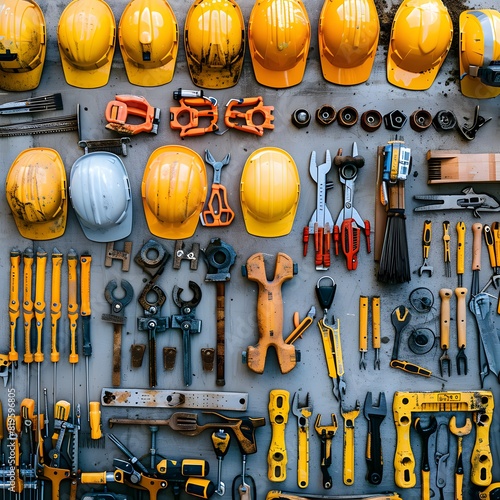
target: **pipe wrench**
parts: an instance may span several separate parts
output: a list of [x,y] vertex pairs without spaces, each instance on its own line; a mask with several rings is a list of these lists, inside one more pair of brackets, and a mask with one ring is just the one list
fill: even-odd
[[316,160],[316,153],[314,150],[311,154],[309,171],[312,178],[317,184],[317,189],[316,208],[310,219],[308,226],[303,229],[303,255],[307,256],[307,248],[310,235],[314,235],[315,259],[316,270],[328,270],[330,266],[330,260],[331,232],[333,228],[333,220],[330,212],[326,205],[326,194],[327,190],[333,187],[332,182],[327,182],[326,177],[332,166],[331,156],[329,150],[327,150],[324,164],[317,165]]

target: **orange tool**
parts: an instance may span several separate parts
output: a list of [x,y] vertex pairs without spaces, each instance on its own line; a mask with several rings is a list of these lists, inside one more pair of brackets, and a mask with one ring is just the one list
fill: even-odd
[[[206,133],[218,131],[218,113],[217,100],[212,97],[181,97],[179,100],[180,105],[175,107],[170,107],[170,127],[174,130],[180,130],[180,137],[204,135]],[[200,118],[211,120],[209,124],[206,128],[199,125]]]
[[233,221],[235,213],[229,206],[226,187],[221,184],[221,171],[224,166],[229,164],[230,160],[230,156],[229,152],[221,161],[216,161],[208,149],[205,152],[205,161],[214,168],[214,176],[211,188],[211,193],[207,204],[207,208],[201,212],[200,217],[202,225],[207,226],[227,226]]
[[[135,135],[144,132],[153,134],[157,134],[160,118],[160,108],[156,108],[150,105],[144,97],[132,95],[116,95],[114,100],[109,102],[106,108],[105,114],[106,120],[110,123],[106,124],[106,128],[125,135]],[[128,116],[135,116],[143,119],[143,122],[136,124],[126,123]]]
[[[259,96],[239,99],[232,99],[227,102],[224,118],[225,125],[229,128],[234,128],[238,130],[260,136],[264,135],[264,129],[274,130],[273,117],[274,106],[264,106],[263,98]],[[254,116],[258,117],[257,123],[254,119]],[[242,110],[237,108],[247,108]]]
[[294,263],[288,255],[280,252],[277,256],[274,277],[272,281],[267,281],[264,257],[262,253],[253,254],[247,261],[243,271],[247,278],[252,281],[256,281],[259,285],[257,309],[259,336],[259,341],[257,345],[247,347],[246,362],[249,368],[256,373],[263,373],[265,365],[266,355],[269,348],[274,346],[282,374],[290,372],[296,365],[298,357],[294,346],[285,342],[283,338],[283,303],[281,291],[281,287],[284,282],[292,279],[296,272]]
[[361,229],[363,229],[366,237],[367,252],[371,253],[370,234],[370,224],[368,220],[363,220],[353,205],[354,184],[357,177],[359,168],[363,167],[364,163],[364,158],[358,155],[358,150],[357,145],[354,141],[352,148],[352,156],[342,156],[342,149],[338,149],[338,153],[333,162],[339,169],[340,180],[343,185],[344,197],[344,206],[338,216],[334,229],[335,254],[339,255],[339,239],[345,256],[348,270],[356,270],[358,262],[357,255],[359,251]]
[[14,384],[14,368],[17,368],[19,355],[16,349],[16,331],[18,319],[20,315],[19,288],[19,278],[21,254],[17,248],[13,248],[10,253],[10,261],[11,265],[10,270],[10,282],[9,305],[10,338],[10,350],[8,356],[9,361],[13,363],[12,378],[12,384]]
[[25,353],[23,359],[27,366],[27,395],[29,398],[30,392],[30,365],[34,360],[34,353],[32,352],[31,345],[32,325],[34,318],[34,311],[32,294],[33,268],[34,255],[32,248],[28,248],[24,251],[23,258],[23,263],[24,267],[23,272],[23,317],[25,346]]

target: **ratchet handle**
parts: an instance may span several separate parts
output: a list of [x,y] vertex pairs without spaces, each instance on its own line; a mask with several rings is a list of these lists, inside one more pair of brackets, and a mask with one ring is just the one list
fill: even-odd
[[449,348],[450,328],[450,299],[453,293],[451,289],[443,288],[438,291],[441,299],[440,316],[440,345],[441,349],[445,350]]

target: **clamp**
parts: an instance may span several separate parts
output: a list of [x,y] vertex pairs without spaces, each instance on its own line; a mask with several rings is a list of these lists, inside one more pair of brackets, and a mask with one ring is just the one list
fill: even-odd
[[335,254],[338,255],[339,251],[339,239],[342,246],[342,250],[346,258],[347,270],[356,270],[358,261],[357,254],[359,251],[359,244],[361,229],[363,229],[366,237],[367,252],[371,253],[370,236],[370,224],[368,220],[363,220],[353,204],[354,187],[357,177],[359,168],[363,167],[364,163],[364,158],[358,155],[358,149],[355,141],[352,147],[352,156],[342,156],[342,150],[340,149],[332,162],[339,168],[340,180],[344,187],[344,207],[340,212],[336,221],[334,229],[334,238]]
[[[226,105],[226,109],[224,117],[225,125],[229,128],[234,128],[238,130],[260,136],[264,135],[264,129],[274,130],[273,117],[274,106],[265,106],[262,96],[254,97],[235,99],[230,99]],[[254,115],[259,116],[259,121],[255,124]],[[238,108],[247,108],[245,111],[238,110]]]
[[191,335],[201,333],[202,321],[196,318],[195,314],[196,306],[200,303],[202,296],[201,289],[197,283],[189,280],[189,287],[193,293],[193,298],[189,300],[182,300],[181,296],[183,289],[175,285],[172,293],[174,303],[180,308],[180,314],[171,316],[170,328],[178,329],[182,330],[184,380],[185,386],[190,386],[192,382],[191,355]]
[[[150,105],[148,101],[143,96],[125,95],[116,95],[114,100],[110,101],[106,107],[105,116],[108,123],[105,128],[126,135],[135,135],[144,132],[153,134],[157,134],[160,120],[160,108],[156,108]],[[137,124],[132,124],[126,123],[128,116],[136,116],[145,120],[141,123]]]
[[[180,105],[175,107],[170,107],[170,127],[174,130],[180,130],[180,138],[187,137],[204,135],[206,133],[218,131],[218,113],[217,100],[212,97],[203,97],[183,97],[179,98]],[[208,126],[204,127],[199,126],[199,118],[207,118],[211,120]],[[187,115],[188,119],[187,123],[183,124],[179,121],[179,117]]]

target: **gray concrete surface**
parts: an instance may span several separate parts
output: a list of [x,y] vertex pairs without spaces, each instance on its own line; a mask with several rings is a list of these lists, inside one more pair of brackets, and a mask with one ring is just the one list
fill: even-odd
[[[313,405],[313,420],[321,412],[325,423],[334,412],[342,426],[339,404],[333,397],[316,322],[297,343],[303,357],[291,374],[281,375],[274,353],[269,352],[264,375],[253,374],[241,361],[241,352],[258,341],[256,314],[257,286],[240,275],[240,268],[253,253],[263,252],[271,264],[277,252],[286,252],[298,266],[298,274],[283,286],[284,312],[284,333],[291,331],[294,311],[304,316],[313,304],[319,310],[314,289],[320,276],[332,275],[338,288],[331,312],[340,320],[347,387],[346,405],[351,408],[358,399],[362,405],[367,391],[386,393],[389,411],[382,425],[384,466],[383,483],[376,488],[365,481],[366,466],[364,455],[368,423],[361,413],[355,423],[355,484],[349,487],[342,484],[342,427],[333,440],[333,490],[322,490],[319,462],[321,443],[311,427],[310,446],[310,483],[304,493],[329,494],[356,494],[395,490],[393,460],[396,438],[391,408],[394,391],[453,391],[480,389],[477,354],[477,330],[472,315],[467,312],[467,337],[468,375],[457,376],[455,363],[456,349],[455,306],[452,302],[451,356],[453,369],[451,378],[421,378],[389,368],[394,336],[389,313],[401,303],[409,307],[409,293],[417,287],[427,287],[435,296],[434,308],[427,315],[413,311],[412,326],[427,326],[439,337],[439,288],[455,288],[456,223],[462,219],[467,226],[465,287],[471,287],[471,226],[475,219],[470,211],[413,213],[415,193],[459,193],[464,184],[428,186],[425,153],[430,149],[458,149],[465,153],[496,152],[500,127],[498,98],[478,102],[461,96],[456,77],[459,63],[455,46],[429,91],[412,92],[390,86],[385,75],[386,49],[379,47],[369,82],[353,87],[336,86],[323,80],[318,56],[317,25],[322,2],[307,3],[312,35],[310,54],[302,83],[292,88],[278,90],[261,86],[255,80],[248,51],[241,79],[234,88],[208,92],[223,106],[230,98],[262,95],[266,104],[275,106],[275,129],[259,137],[233,131],[182,140],[169,126],[169,107],[175,104],[171,92],[178,88],[195,88],[190,79],[181,42],[173,82],[158,88],[139,88],[128,83],[120,53],[117,47],[108,86],[93,90],[76,89],[65,83],[57,49],[56,26],[66,2],[50,2],[40,1],[47,22],[48,54],[40,87],[33,94],[62,93],[65,114],[71,114],[79,102],[86,137],[96,139],[113,136],[104,128],[106,103],[120,93],[143,95],[163,112],[158,135],[133,136],[128,156],[124,158],[133,190],[133,255],[152,237],[144,218],[140,190],[144,168],[153,149],[168,144],[183,144],[202,154],[208,147],[217,159],[231,152],[231,162],[222,174],[236,218],[233,224],[220,230],[199,226],[194,236],[185,242],[187,247],[196,241],[204,248],[212,237],[219,237],[236,248],[237,260],[226,288],[226,390],[249,392],[248,415],[268,417],[269,390],[280,388],[299,393],[302,401],[309,392]],[[307,172],[312,150],[323,160],[327,148],[334,156],[339,148],[349,151],[354,141],[367,161],[356,182],[355,205],[363,216],[371,221],[373,239],[377,147],[385,145],[393,133],[383,128],[370,135],[358,125],[345,130],[336,123],[324,129],[312,120],[310,127],[298,130],[291,124],[290,115],[300,106],[312,113],[325,103],[338,109],[349,104],[361,112],[374,108],[385,114],[397,108],[408,115],[420,107],[434,114],[441,109],[453,110],[460,122],[471,122],[477,103],[483,116],[492,118],[472,142],[463,141],[457,132],[443,133],[431,128],[419,134],[406,125],[401,132],[413,153],[413,171],[406,184],[407,226],[412,277],[411,282],[400,285],[382,285],[376,281],[377,265],[362,243],[357,271],[347,272],[343,257],[334,258],[329,272],[315,271],[312,244],[306,257],[302,256],[302,231],[315,208],[316,186]],[[134,263],[128,273],[121,272],[117,262],[110,268],[104,267],[105,245],[87,241],[71,208],[65,235],[55,241],[33,242],[20,237],[3,195],[0,202],[3,259],[0,264],[5,285],[9,281],[9,249],[41,246],[50,253],[55,244],[65,255],[72,247],[80,254],[87,251],[92,255],[92,317],[91,400],[99,400],[102,387],[111,387],[112,326],[100,320],[109,307],[102,294],[109,279],[129,279],[138,297],[145,277]],[[292,155],[300,172],[301,197],[291,234],[277,238],[258,238],[246,233],[239,201],[239,185],[244,162],[255,149],[268,146],[282,147]],[[215,347],[215,286],[204,283],[206,268],[202,261],[195,272],[184,263],[179,271],[171,269],[172,259],[158,284],[169,294],[164,313],[178,312],[170,297],[174,284],[186,288],[189,279],[200,283],[204,297],[196,312],[203,322],[202,334],[193,339],[193,390],[216,391],[215,374],[202,371],[199,355],[201,347]],[[267,453],[271,436],[271,426],[257,429],[258,452],[248,457],[248,471],[257,484],[256,498],[262,500],[270,489],[298,491],[296,476],[297,441],[296,418],[290,413],[286,433],[288,461],[286,482],[274,484],[267,479]],[[358,369],[358,296],[381,295],[382,325],[381,371],[373,370],[374,351],[369,347],[367,371]],[[37,146],[53,147],[62,155],[68,174],[74,161],[82,154],[76,132],[1,139],[0,169],[4,178],[13,160],[24,149]],[[210,479],[215,481],[217,464],[208,432],[190,439],[163,427],[158,433],[158,453],[168,458],[205,458],[211,463]],[[130,344],[147,342],[145,334],[137,330],[135,319],[143,314],[136,299],[127,308],[128,321],[124,329],[122,387],[145,388],[148,383],[147,356],[141,369],[130,368]],[[113,458],[125,458],[109,440],[104,450],[80,448],[81,471],[111,471]],[[65,307],[61,323],[58,397],[71,401],[71,370],[67,360],[69,345],[68,324]],[[149,453],[149,430],[145,427],[114,428],[112,432],[140,457]],[[171,411],[148,408],[102,408],[103,432],[108,432],[107,420],[111,417],[167,418]],[[422,261],[421,239],[423,223],[428,217],[435,223],[429,263],[435,267],[432,277],[417,275]],[[228,487],[224,498],[231,498],[231,483],[242,467],[235,439],[223,464],[223,479]],[[401,347],[403,355],[439,374],[439,338],[430,353],[418,358],[408,350],[405,330]],[[444,277],[441,225],[445,219],[451,222],[452,278]],[[159,365],[159,388],[183,390],[182,362],[179,354],[174,371],[165,373]],[[333,168],[328,177],[335,184],[326,201],[334,219],[342,205],[342,187]],[[51,396],[52,382],[48,320],[46,320],[42,382]],[[470,456],[474,435],[465,438],[465,498],[473,498],[476,489],[470,482]],[[417,461],[417,487],[399,491],[403,499],[420,499],[419,441],[412,431],[412,445]],[[8,285],[0,289],[4,323],[1,351],[8,350]],[[452,498],[456,440],[451,437],[445,498]],[[498,447],[498,420],[494,419],[491,436],[494,460],[493,479],[500,482]],[[181,335],[173,330],[158,336],[158,353],[167,344],[181,350]],[[77,400],[86,406],[83,355],[77,369]],[[181,35],[190,1],[172,0]],[[17,403],[26,395],[26,367],[20,364],[16,377]],[[479,283],[486,284],[491,272],[484,245]],[[113,0],[110,4],[118,21],[127,2]],[[473,186],[477,192],[499,193],[497,184]],[[498,382],[490,375],[484,386],[498,396]],[[243,0],[240,4],[247,22],[253,3]],[[480,217],[483,224],[498,220],[494,212]],[[31,397],[36,389],[36,365],[32,365]],[[30,94],[1,94],[1,102]],[[63,304],[66,305],[66,267],[63,269]],[[174,241],[161,241],[172,253]],[[432,486],[435,491],[435,466],[432,461]],[[84,410],[81,431],[88,431]],[[69,485],[63,485],[61,498],[66,498]],[[447,421],[451,414],[442,413],[437,419]],[[212,168],[207,167],[209,184],[212,178]],[[20,353],[24,349],[18,329]],[[1,125],[11,119],[1,116]]]

